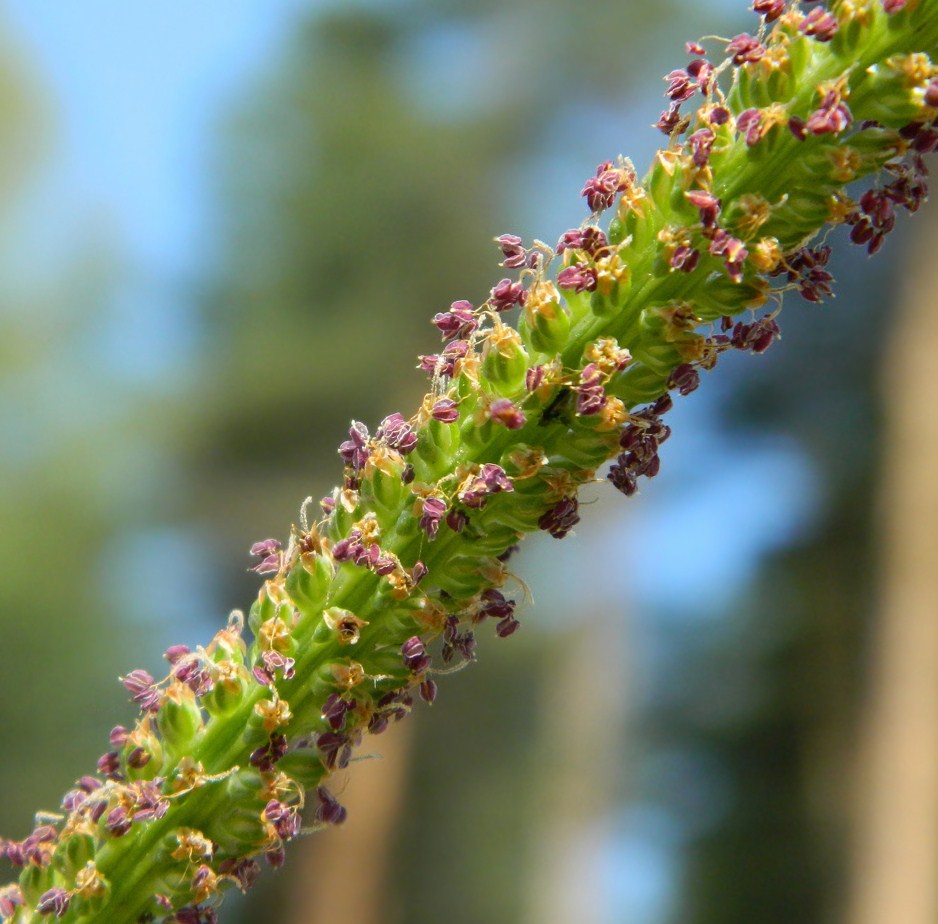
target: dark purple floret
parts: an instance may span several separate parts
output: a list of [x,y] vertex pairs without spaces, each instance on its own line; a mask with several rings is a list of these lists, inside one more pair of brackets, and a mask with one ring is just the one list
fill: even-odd
[[256,768],[263,771],[271,771],[275,765],[287,752],[287,741],[284,735],[275,732],[271,734],[268,742],[251,753],[249,763]]
[[501,638],[506,638],[515,633],[520,626],[520,622],[513,616],[507,616],[496,625],[496,634]]
[[754,108],[750,108],[742,112],[737,118],[736,123],[737,131],[745,137],[746,142],[749,147],[753,146],[761,140],[762,134],[763,114],[761,110]]
[[337,693],[332,693],[327,698],[323,706],[322,715],[333,730],[338,731],[344,723],[346,714],[354,709],[354,703],[343,698]]
[[466,300],[459,300],[451,304],[449,311],[436,314],[431,321],[442,332],[445,341],[457,338],[464,339],[469,337],[480,325],[474,314],[474,306]]
[[515,601],[506,598],[502,592],[493,588],[484,591],[481,595],[481,606],[474,618],[476,622],[489,617],[497,619],[503,619],[513,614],[515,607]]
[[[170,664],[174,664],[186,655],[192,653],[188,645],[171,645],[164,653],[164,657]],[[252,547],[251,554],[254,554],[254,547]],[[276,542],[276,540],[266,540],[269,542]]]
[[662,112],[654,126],[663,133],[670,136],[675,133],[682,133],[688,126],[690,121],[689,117],[680,115],[680,102],[673,102],[668,109]]
[[352,743],[347,735],[334,731],[330,731],[318,735],[317,746],[321,753],[324,766],[328,769],[343,769],[348,766],[352,752]]
[[739,65],[746,63],[759,61],[765,54],[765,46],[755,38],[746,33],[741,33],[733,38],[726,47],[726,53],[731,56],[734,64]]
[[684,193],[689,202],[699,210],[700,221],[705,228],[715,228],[721,209],[721,200],[711,193],[704,190],[695,189]]
[[[852,115],[849,108],[842,100],[840,94],[834,91],[829,91],[826,95],[819,108],[808,117],[804,127],[806,132],[819,136],[826,134],[838,134],[846,129],[852,121]],[[813,12],[820,12],[819,8]]]
[[392,448],[405,455],[413,450],[417,442],[417,436],[409,422],[399,413],[394,413],[384,419],[376,432],[376,438],[383,441]]
[[120,767],[121,769],[120,755],[115,751],[109,751],[105,754],[102,754],[98,759],[98,773],[110,780],[117,780],[121,778]]
[[418,636],[413,636],[404,643],[401,648],[401,653],[404,664],[411,672],[419,674],[424,672],[431,666],[431,659],[427,652],[424,644]]
[[496,312],[503,312],[515,306],[522,306],[526,299],[526,293],[522,285],[509,279],[502,279],[491,291],[489,299],[489,306]]
[[528,392],[533,392],[542,384],[544,376],[544,368],[540,365],[529,367],[526,373],[525,380],[525,387]]
[[12,918],[15,913],[17,907],[22,907],[25,903],[25,899],[22,892],[18,886],[7,886],[0,894],[0,915],[4,918]]
[[[764,17],[766,23],[771,23],[780,17],[784,11],[786,6],[786,0],[754,0],[753,5],[753,10]],[[904,3],[904,0],[899,1]]]
[[105,821],[105,826],[110,833],[115,837],[121,837],[129,831],[134,821],[124,806],[118,806],[109,812]]
[[598,165],[595,175],[587,180],[580,194],[585,197],[591,212],[596,213],[611,207],[615,200],[615,195],[626,188],[628,184],[620,170],[615,169],[611,161],[606,161]]
[[699,263],[700,257],[700,252],[695,248],[686,244],[680,244],[673,252],[669,261],[670,267],[675,270],[689,273],[693,271]]
[[112,748],[119,749],[126,743],[128,736],[128,731],[124,726],[118,725],[113,728],[109,735],[109,742]]
[[336,825],[343,823],[347,816],[347,811],[325,787],[319,786],[316,791],[316,799],[318,803],[315,813],[315,819],[318,823]]
[[695,368],[689,364],[684,364],[680,365],[673,370],[668,379],[668,389],[677,389],[680,394],[685,396],[696,390],[700,383],[699,374]]
[[930,80],[926,86],[923,98],[923,101],[925,105],[931,108],[938,108],[938,78]]
[[274,869],[279,869],[284,865],[286,858],[285,849],[281,846],[268,849],[265,853],[265,858],[269,866]]
[[815,7],[800,24],[799,29],[804,35],[812,36],[821,42],[829,42],[838,31],[839,25],[835,16],[822,7]]
[[630,496],[634,495],[637,489],[637,477],[631,469],[627,454],[621,454],[610,468],[607,477],[616,489],[626,496]]
[[705,167],[709,160],[715,138],[715,133],[707,126],[696,131],[687,138],[687,142],[690,148],[693,163],[699,168]]
[[502,252],[504,259],[501,265],[507,268],[519,268],[525,266],[527,262],[527,253],[524,247],[522,238],[515,235],[508,234],[504,234],[495,239]]
[[121,680],[126,689],[132,694],[131,699],[139,705],[144,712],[155,712],[159,710],[162,698],[162,693],[156,685],[152,676],[146,671],[138,669],[131,672]]
[[709,85],[714,72],[713,66],[710,62],[703,58],[697,58],[688,64],[687,69],[687,73],[696,83],[698,88],[704,96],[709,94]]
[[457,509],[453,508],[446,514],[446,522],[448,527],[455,532],[460,533],[469,521],[468,517],[465,513]]
[[517,430],[524,427],[526,420],[524,413],[510,400],[506,398],[501,398],[496,400],[489,406],[488,413],[491,420],[501,424],[510,430]]
[[288,805],[276,799],[270,799],[265,807],[264,816],[267,821],[271,822],[278,836],[285,841],[291,840],[299,833],[301,821],[299,813],[296,806]]
[[578,263],[560,270],[557,277],[557,284],[560,288],[569,289],[579,292],[595,290],[597,283],[596,269],[585,263]]
[[504,492],[510,492],[514,490],[512,482],[501,466],[493,463],[486,463],[480,467],[479,473],[459,492],[459,498],[466,506],[477,509],[484,506],[489,495]]
[[358,421],[353,421],[349,431],[350,439],[341,444],[338,451],[347,465],[356,472],[363,470],[369,456],[368,443],[370,438],[368,429],[364,424]]
[[219,874],[233,877],[237,881],[238,889],[245,894],[253,885],[260,873],[260,866],[255,860],[241,858],[229,858],[222,861],[219,865]]
[[734,348],[758,354],[764,353],[781,334],[777,323],[774,318],[766,317],[749,324],[740,322],[734,327],[731,339],[731,343]]
[[448,424],[456,421],[459,417],[459,411],[457,403],[453,400],[448,398],[439,398],[433,405],[431,409],[431,416],[437,421]]
[[550,533],[554,538],[563,539],[580,520],[578,512],[578,500],[574,497],[564,497],[549,510],[541,516],[538,522],[538,527]]
[[441,521],[446,512],[447,506],[445,502],[439,498],[430,496],[423,499],[422,513],[419,522],[420,528],[424,530],[429,539],[433,539],[437,535]]
[[663,78],[669,83],[665,94],[673,103],[680,104],[694,95],[698,89],[696,83],[686,69],[674,69]]
[[64,916],[68,910],[70,902],[70,895],[66,890],[59,888],[52,888],[43,893],[40,897],[37,906],[37,912],[43,915],[55,914],[55,916],[60,918]]
[[421,699],[429,705],[433,704],[437,697],[438,691],[438,686],[435,681],[429,678],[425,678],[419,685],[418,692]]
[[806,122],[798,116],[792,116],[787,123],[790,131],[795,138],[800,141],[804,141],[807,136]]
[[218,920],[217,913],[211,906],[206,906],[190,905],[180,909],[170,920],[176,922],[176,924],[217,924]]
[[607,400],[604,385],[604,376],[602,370],[594,363],[588,363],[580,373],[580,383],[573,389],[577,392],[576,414],[586,416],[597,414],[605,405]]

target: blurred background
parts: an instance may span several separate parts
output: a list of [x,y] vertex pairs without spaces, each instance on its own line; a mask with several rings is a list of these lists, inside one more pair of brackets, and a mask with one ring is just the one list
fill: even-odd
[[[507,231],[552,242],[585,214],[578,190],[598,161],[628,153],[642,173],[661,137],[651,127],[663,105],[661,75],[685,62],[684,40],[754,27],[743,0],[578,3],[574,0],[168,1],[155,5],[3,0],[0,4],[0,436],[0,833],[19,838],[105,750],[108,728],[133,714],[115,677],[139,666],[157,672],[167,644],[205,642],[232,607],[246,607],[257,587],[246,553],[253,540],[286,534],[305,495],[320,496],[340,474],[335,450],[353,416],[373,425],[389,412],[414,408],[424,387],[414,359],[438,342],[428,317],[459,297],[478,301],[500,276],[493,237]],[[805,924],[934,924],[938,917],[938,417],[933,413],[937,218],[924,213],[891,237],[877,261],[839,246],[837,302],[817,307],[791,300],[783,319],[784,341],[763,357],[727,357],[697,393],[677,403],[661,475],[630,502],[600,486],[572,538],[534,537],[515,561],[536,602],[510,641],[482,635],[477,666],[445,680],[438,703],[369,745],[341,792],[352,814],[345,828],[295,844],[285,870],[267,874],[248,899],[226,898],[225,922],[451,924]]]

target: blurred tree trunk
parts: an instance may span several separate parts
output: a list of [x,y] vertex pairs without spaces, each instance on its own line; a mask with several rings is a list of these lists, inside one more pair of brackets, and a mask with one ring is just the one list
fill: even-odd
[[900,314],[888,363],[885,395],[886,417],[881,521],[881,593],[879,623],[874,629],[871,695],[861,733],[861,771],[857,791],[853,878],[847,917],[849,924],[881,924],[890,920],[910,924],[934,924],[938,919],[938,415],[935,408],[935,371],[938,354],[938,264],[932,255],[938,235],[938,213],[930,210],[916,219]]
[[283,924],[324,924],[341,921],[350,924],[382,924],[395,916],[388,911],[393,902],[389,878],[394,844],[404,803],[412,739],[413,719],[392,726],[379,738],[370,739],[362,752],[379,755],[375,759],[356,762],[348,776],[347,789],[336,789],[349,813],[348,820],[338,829],[308,838],[295,860],[295,871]]
[[[557,642],[551,663],[543,675],[540,702],[540,722],[537,730],[540,772],[535,779],[537,815],[531,831],[524,920],[528,924],[606,924],[612,919],[607,884],[603,882],[620,801],[625,745],[628,735],[635,670],[628,657],[630,621],[627,602],[595,596],[583,600],[578,618]],[[603,586],[601,575],[588,575],[583,587]]]

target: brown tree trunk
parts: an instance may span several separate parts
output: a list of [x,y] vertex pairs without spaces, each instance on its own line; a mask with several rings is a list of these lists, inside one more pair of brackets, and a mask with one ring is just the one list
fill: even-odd
[[348,819],[341,827],[307,839],[295,859],[297,869],[284,918],[285,924],[380,924],[390,916],[386,913],[389,888],[388,877],[394,839],[404,801],[414,718],[393,725],[380,737],[367,740],[362,753],[370,751],[379,756],[354,763],[344,785],[337,779],[329,783],[348,810]]
[[938,400],[938,298],[938,264],[933,253],[938,234],[935,211],[916,217],[915,239],[897,327],[887,369],[886,394],[887,418],[881,525],[882,588],[879,621],[876,631],[871,699],[861,731],[861,773],[858,781],[853,879],[847,917],[849,924],[935,924],[938,920]]

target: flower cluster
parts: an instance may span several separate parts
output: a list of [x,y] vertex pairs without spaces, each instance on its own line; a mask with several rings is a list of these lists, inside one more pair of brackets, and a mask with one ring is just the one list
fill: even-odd
[[[520,538],[539,529],[561,539],[579,523],[578,490],[609,464],[607,479],[626,496],[659,471],[673,395],[688,395],[727,349],[762,354],[778,338],[781,298],[789,290],[817,303],[832,292],[824,227],[846,224],[852,241],[874,253],[894,226],[896,209],[917,210],[926,193],[925,155],[938,147],[937,8],[914,0],[842,0],[804,10],[795,1],[755,0],[763,27],[715,44],[713,60],[702,43],[689,43],[690,63],[666,75],[668,105],[657,125],[669,137],[643,181],[628,160],[603,161],[581,189],[589,215],[552,247],[507,233],[495,239],[507,276],[478,304],[459,299],[431,319],[444,342],[439,352],[418,357],[430,388],[416,415],[390,414],[373,432],[356,420],[339,449],[344,479],[321,503],[322,518],[309,524],[306,509],[287,542],[265,539],[249,550],[264,582],[247,618],[237,612],[206,648],[171,647],[165,678],[134,669],[121,680],[140,713],[133,728],[114,728],[96,775],[82,777],[63,799],[64,816],[41,816],[25,840],[0,842],[5,858],[22,872],[18,883],[0,890],[0,920],[17,924],[52,918],[75,922],[212,922],[225,888],[249,889],[263,860],[276,867],[301,829],[340,824],[346,816],[328,781],[346,766],[360,741],[408,715],[416,699],[434,703],[440,667],[475,659],[477,631],[508,638],[519,629],[507,560]],[[855,202],[846,184],[877,173],[882,177]]]

